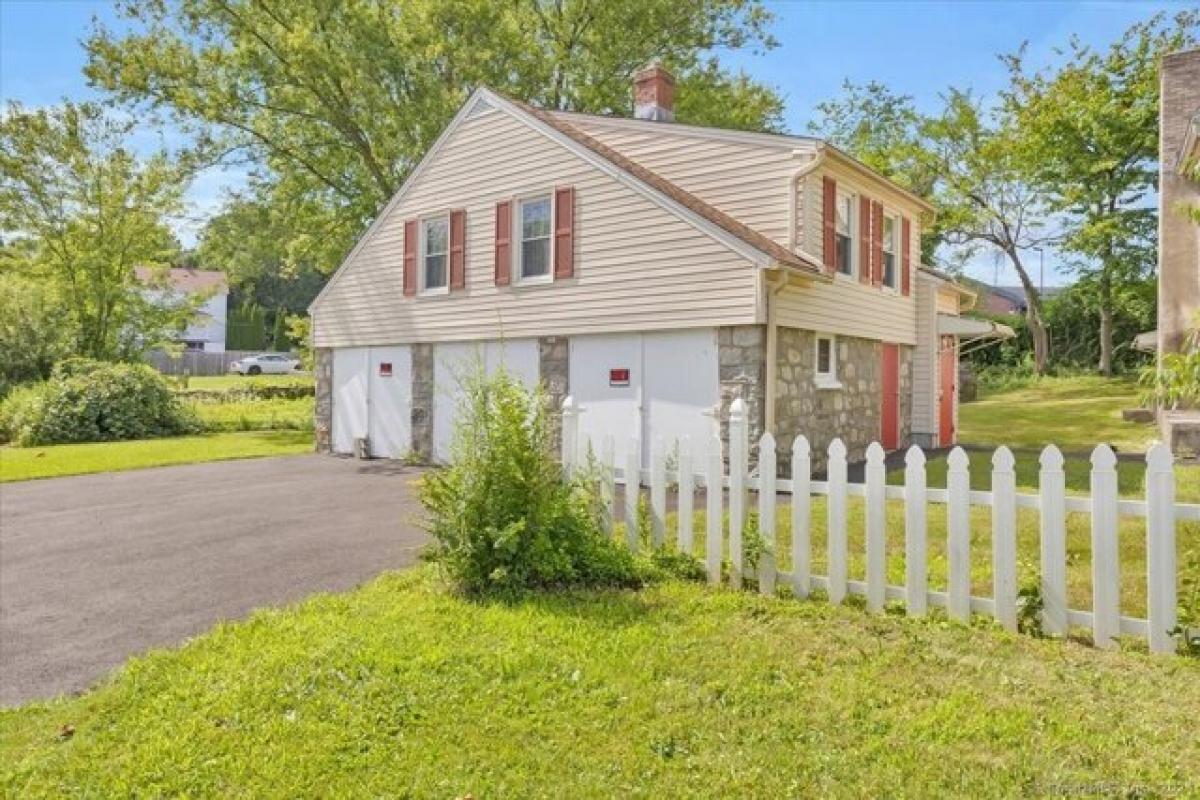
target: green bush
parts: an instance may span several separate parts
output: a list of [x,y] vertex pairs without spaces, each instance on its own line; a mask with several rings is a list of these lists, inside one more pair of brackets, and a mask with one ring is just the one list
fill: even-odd
[[82,359],[70,359],[57,365],[48,381],[15,390],[0,405],[0,434],[22,446],[148,438],[197,432],[201,428],[193,413],[175,397],[163,377],[147,365],[109,363]]
[[461,378],[462,392],[449,467],[426,475],[420,492],[428,514],[428,526],[434,542],[426,557],[441,565],[462,590],[474,593],[489,591],[510,592],[533,588],[576,586],[637,586],[646,573],[628,550],[608,538],[603,532],[594,481],[586,478],[565,482],[553,453],[551,419],[544,393],[527,391],[518,380],[502,371],[489,378],[478,368]]

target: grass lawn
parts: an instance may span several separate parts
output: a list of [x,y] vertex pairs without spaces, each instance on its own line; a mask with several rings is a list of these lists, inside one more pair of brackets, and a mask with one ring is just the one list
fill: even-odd
[[0,482],[151,467],[164,465],[311,452],[313,446],[311,433],[304,431],[262,431],[246,433],[227,433],[119,442],[77,444],[22,448],[0,447]]
[[132,661],[103,685],[82,696],[0,712],[0,789],[6,796],[130,796],[677,797],[1041,796],[1061,787],[1102,782],[1181,796],[1200,791],[1195,709],[1200,708],[1200,661],[1123,652],[1108,653],[946,622],[874,617],[859,609],[772,599],[674,582],[637,592],[540,594],[512,604],[465,601],[440,588],[427,569],[385,576],[350,594],[315,597],[291,609],[262,611],[245,623],[224,624],[175,651],[160,651]]
[[962,443],[993,446],[1006,445],[1013,449],[1039,449],[1052,442],[1065,452],[1090,452],[1099,442],[1107,442],[1121,452],[1144,452],[1149,441],[1157,437],[1156,426],[1126,422],[1121,419],[1121,410],[1138,406],[1138,387],[1131,379],[1106,379],[1096,375],[1064,378],[1044,378],[1022,388],[985,394],[980,400],[961,404],[959,410],[959,438]]
[[194,400],[191,404],[207,430],[221,431],[276,430],[313,430],[314,397],[278,398],[214,402]]

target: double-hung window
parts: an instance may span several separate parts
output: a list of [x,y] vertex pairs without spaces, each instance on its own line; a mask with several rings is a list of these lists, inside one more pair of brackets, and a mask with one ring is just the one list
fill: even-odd
[[854,195],[839,193],[836,199],[835,243],[836,251],[836,268],[839,273],[849,276],[853,274],[853,266],[854,250],[853,245],[854,217]]
[[552,224],[552,200],[550,195],[542,195],[518,200],[517,224],[518,228],[518,257],[519,279],[549,279],[551,266]]
[[898,242],[899,236],[899,226],[895,215],[884,215],[882,223],[882,256],[883,262],[882,281],[885,286],[896,289],[897,267],[897,261],[900,249]]
[[448,215],[422,219],[420,232],[421,252],[421,291],[426,292],[438,292],[447,290],[448,278],[449,220]]

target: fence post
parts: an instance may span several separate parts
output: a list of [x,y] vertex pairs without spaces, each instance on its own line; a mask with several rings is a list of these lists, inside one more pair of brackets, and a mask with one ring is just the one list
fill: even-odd
[[847,521],[846,516],[847,474],[846,447],[840,438],[834,438],[828,448],[828,496],[827,509],[828,513],[827,532],[829,601],[838,605],[844,600],[847,590]]
[[961,447],[955,447],[948,456],[947,492],[948,496],[947,510],[948,532],[947,550],[948,562],[948,599],[947,608],[949,616],[960,621],[968,621],[970,617],[970,494],[969,458]]
[[802,435],[797,435],[793,442],[792,449],[792,476],[793,484],[792,507],[792,561],[793,591],[797,598],[807,598],[810,589],[811,555],[810,523],[811,513],[811,455],[809,441]]
[[777,477],[776,444],[773,436],[769,431],[764,433],[760,440],[759,451],[759,481],[758,502],[759,534],[762,540],[758,568],[758,574],[760,593],[766,595],[774,595],[777,572],[775,553],[776,541],[776,503],[777,499],[776,482]]
[[694,532],[693,527],[694,477],[690,440],[685,436],[679,440],[678,463],[677,539],[677,545],[680,552],[690,555],[693,551]]
[[561,449],[561,460],[563,472],[568,479],[573,477],[579,450],[578,438],[579,422],[579,410],[573,397],[569,395],[562,402]]
[[907,612],[909,616],[921,616],[926,613],[928,600],[927,587],[926,536],[926,457],[921,449],[913,444],[905,455],[905,543],[906,579],[905,583]]
[[1170,633],[1177,625],[1176,590],[1175,493],[1175,480],[1172,455],[1168,447],[1162,442],[1155,442],[1147,453],[1146,492],[1147,514],[1146,532],[1147,540],[1147,602],[1150,652],[1170,653],[1175,651],[1176,645]]
[[886,484],[885,453],[880,443],[872,441],[866,451],[865,482],[865,497],[867,604],[869,611],[878,612],[883,611],[885,600],[886,574]]
[[613,536],[615,524],[615,442],[612,433],[604,434],[602,442],[601,500],[606,532],[610,538]]
[[625,472],[625,504],[626,538],[627,544],[630,550],[636,553],[639,548],[639,531],[638,508],[640,492],[641,443],[639,437],[631,437],[626,457]]
[[1092,508],[1093,628],[1094,646],[1109,650],[1115,646],[1114,636],[1119,635],[1119,593],[1120,587],[1118,537],[1118,490],[1117,459],[1111,448],[1103,443],[1094,448],[1091,457],[1092,467],[1090,481]]
[[1057,446],[1049,445],[1043,451],[1040,457],[1041,470],[1039,477],[1039,485],[1041,516],[1041,591],[1043,607],[1042,622],[1044,631],[1050,635],[1063,636],[1067,631],[1066,573],[1065,515],[1065,475],[1063,469],[1063,457]]
[[720,583],[722,558],[723,498],[723,480],[724,470],[721,439],[715,433],[709,440],[706,481],[706,561],[709,583],[716,586]]
[[1017,596],[1016,555],[1015,459],[1007,447],[1002,446],[994,452],[992,459],[993,469],[991,481],[993,498],[992,519],[993,569],[993,589],[996,619],[1006,630],[1017,632],[1016,600]]
[[665,459],[665,449],[664,440],[660,437],[656,437],[651,455],[650,496],[651,520],[651,539],[653,547],[657,549],[662,548],[665,542],[666,488]]
[[743,528],[745,523],[746,483],[748,468],[748,432],[747,405],[741,398],[736,398],[731,405],[729,420],[730,463],[729,512],[730,521],[729,542],[731,567],[730,571],[731,585],[736,588],[741,588],[743,575]]

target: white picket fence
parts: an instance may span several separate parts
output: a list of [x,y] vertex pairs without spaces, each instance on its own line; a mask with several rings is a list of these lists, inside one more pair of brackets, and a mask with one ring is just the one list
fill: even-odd
[[[1176,504],[1173,459],[1166,445],[1155,443],[1146,454],[1145,500],[1119,499],[1116,454],[1106,445],[1098,445],[1091,455],[1090,497],[1067,496],[1062,452],[1051,444],[1040,455],[1039,494],[1017,493],[1012,451],[1000,446],[992,457],[991,491],[970,490],[968,453],[956,446],[949,455],[946,489],[926,487],[926,455],[916,445],[907,450],[904,486],[887,486],[884,449],[876,442],[867,448],[864,484],[847,482],[847,448],[839,438],[829,444],[826,481],[811,480],[811,448],[805,436],[795,438],[791,461],[791,479],[778,479],[775,437],[766,432],[759,441],[757,476],[750,472],[747,410],[744,401],[734,400],[729,415],[729,468],[726,472],[721,439],[716,433],[696,452],[687,438],[671,443],[677,469],[667,470],[667,442],[654,441],[649,470],[641,469],[641,442],[631,438],[625,465],[616,465],[614,438],[606,435],[598,448],[579,437],[579,415],[586,412],[569,397],[563,403],[562,460],[568,475],[589,458],[599,459],[600,493],[610,531],[616,522],[615,486],[625,485],[623,514],[628,547],[638,549],[638,504],[641,487],[648,486],[652,545],[665,546],[668,485],[677,485],[678,549],[687,554],[694,550],[694,493],[706,490],[706,567],[710,583],[720,583],[727,533],[731,584],[740,587],[744,574],[742,533],[750,511],[750,491],[757,492],[758,530],[766,532],[756,574],[761,592],[773,595],[777,581],[787,581],[800,599],[819,588],[836,604],[849,594],[865,596],[868,609],[879,612],[888,600],[903,601],[910,616],[923,615],[929,606],[944,607],[951,618],[966,621],[972,613],[989,615],[1014,632],[1018,623],[1017,546],[1017,508],[1039,510],[1041,623],[1048,635],[1065,635],[1069,626],[1091,627],[1096,647],[1114,648],[1116,635],[1146,638],[1152,652],[1173,652],[1177,612],[1176,520],[1200,520],[1200,505]],[[1118,522],[1122,516],[1146,519],[1146,618],[1121,615]],[[1087,611],[1067,607],[1067,514],[1074,511],[1091,515],[1093,610]],[[971,595],[970,507],[991,507],[992,597]],[[927,515],[930,504],[947,506],[947,590],[930,590],[928,583]],[[886,502],[904,502],[905,585],[890,585],[886,579]],[[864,497],[866,581],[849,579],[847,498]],[[827,575],[812,575],[811,496],[827,496]],[[790,574],[777,570],[774,535],[780,495],[790,504],[793,568]],[[727,501],[728,527],[722,524]]]

